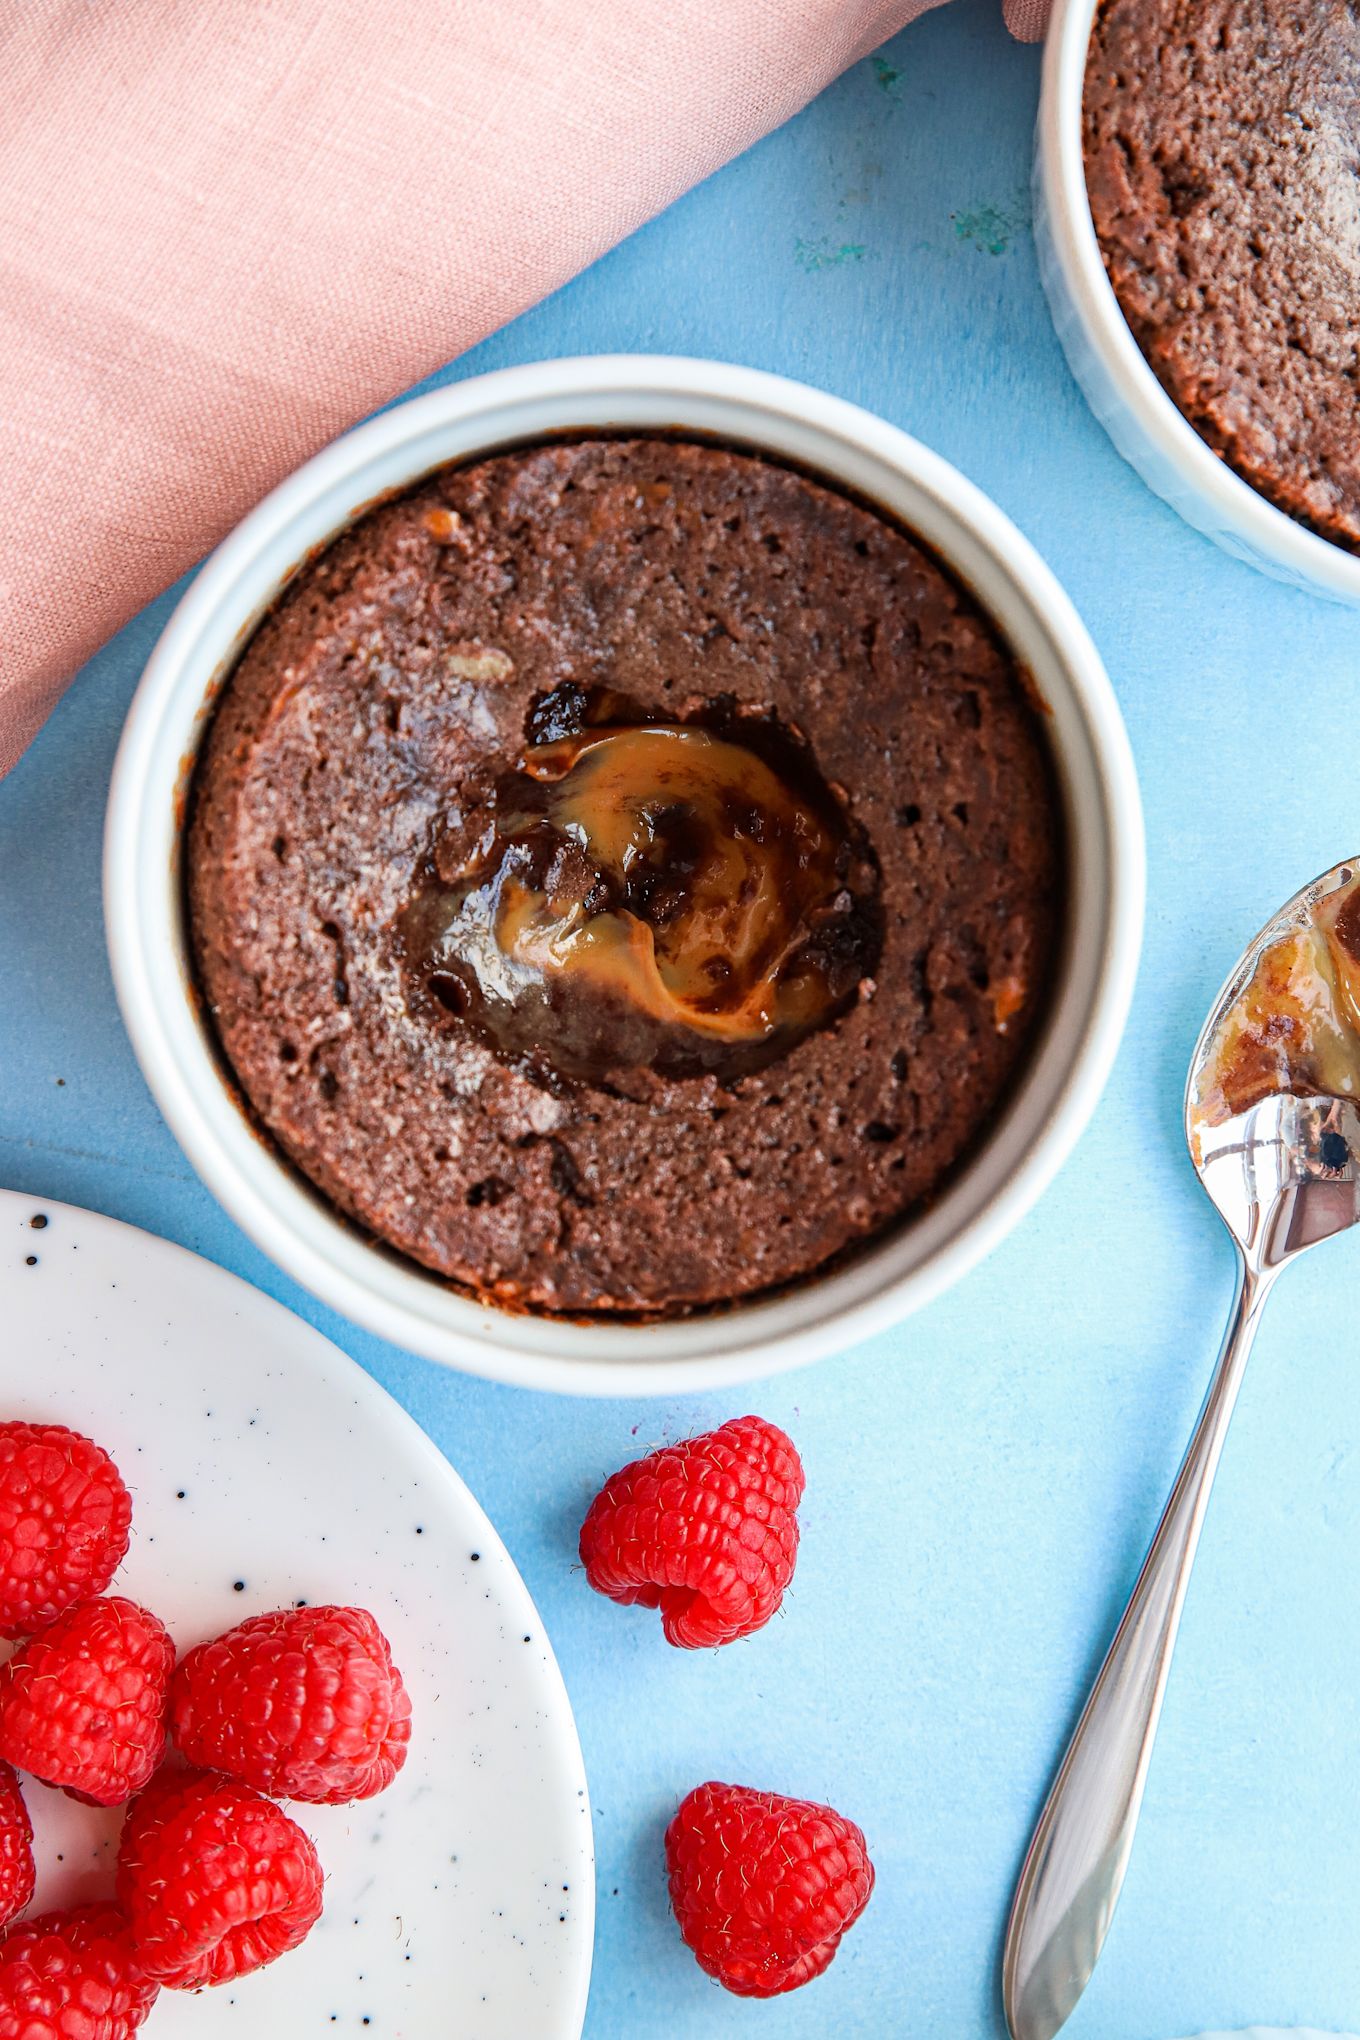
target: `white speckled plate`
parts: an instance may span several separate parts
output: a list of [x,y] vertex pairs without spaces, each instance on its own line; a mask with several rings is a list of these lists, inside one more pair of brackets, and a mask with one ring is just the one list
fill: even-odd
[[[486,1517],[434,1446],[388,1396],[322,1336],[249,1285],[173,1245],[101,1216],[0,1191],[0,1415],[61,1421],[90,1433],[111,1451],[134,1493],[134,1544],[114,1586],[155,1609],[183,1647],[252,1613],[305,1599],[369,1606],[389,1636],[414,1700],[412,1753],[389,1792],[354,1808],[294,1808],[316,1841],[327,1872],[325,1916],[301,1949],[257,1975],[197,1996],[163,1992],[147,2029],[153,2040],[208,2040],[221,2033],[291,2040],[336,2028],[412,2040],[575,2040],[583,2021],[591,1958],[594,1896],[590,1814],[580,1749],[561,1677],[529,1595]],[[119,1819],[30,1784],[40,1866],[38,1907],[106,1894]]]

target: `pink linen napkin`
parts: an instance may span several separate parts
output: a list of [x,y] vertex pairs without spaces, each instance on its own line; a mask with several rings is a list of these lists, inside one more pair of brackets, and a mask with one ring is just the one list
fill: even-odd
[[[0,774],[14,762],[79,664],[141,606],[196,560],[278,479],[340,431],[555,288],[705,175],[801,108],[840,71],[939,0],[442,0],[25,0],[0,18],[0,485],[6,529],[0,559]],[[1022,38],[1040,35],[1048,0],[1005,0],[1008,23]]]

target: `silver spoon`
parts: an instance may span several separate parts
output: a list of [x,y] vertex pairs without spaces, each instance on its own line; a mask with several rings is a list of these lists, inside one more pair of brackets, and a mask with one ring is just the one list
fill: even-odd
[[1003,1958],[1003,2003],[1012,2040],[1049,2040],[1064,2025],[1090,1979],[1109,1928],[1129,1859],[1184,1599],[1214,1476],[1263,1307],[1280,1270],[1304,1249],[1353,1225],[1360,1216],[1360,1107],[1349,1098],[1274,1093],[1245,1113],[1213,1127],[1194,1123],[1193,1108],[1221,1021],[1252,978],[1263,949],[1311,919],[1318,904],[1354,879],[1359,861],[1338,866],[1302,890],[1250,946],[1215,1002],[1191,1058],[1185,1103],[1186,1132],[1195,1169],[1238,1246],[1237,1296],[1207,1398],[1136,1586],[1063,1759],[1032,1839],[1013,1900]]

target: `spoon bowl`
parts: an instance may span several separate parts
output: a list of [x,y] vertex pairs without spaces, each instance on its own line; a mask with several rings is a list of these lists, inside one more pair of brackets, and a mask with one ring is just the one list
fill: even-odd
[[1353,860],[1337,865],[1297,893],[1246,949],[1213,1005],[1192,1054],[1183,1105],[1186,1137],[1195,1171],[1247,1262],[1259,1273],[1355,1223],[1360,1214],[1360,1100],[1320,1094],[1279,1091],[1219,1124],[1208,1124],[1197,1104],[1224,1022],[1249,985],[1266,950],[1297,929],[1313,921],[1322,903],[1355,883],[1360,864]]
[[[1238,1284],[1230,1323],[1203,1409],[1137,1583],[1058,1771],[1029,1846],[1012,1905],[1003,1958],[1003,2000],[1011,2040],[1050,2040],[1066,2022],[1090,1979],[1109,1929],[1129,1859],[1189,1577],[1218,1461],[1264,1302],[1284,1265],[1308,1248],[1352,1226],[1360,1216],[1360,1098],[1294,1080],[1309,1066],[1306,1052],[1291,1071],[1289,1049],[1304,1042],[1320,1001],[1311,985],[1282,980],[1286,1005],[1256,1024],[1258,1059],[1242,1110],[1219,1109],[1229,1095],[1220,1078],[1227,1032],[1253,989],[1267,953],[1317,924],[1319,909],[1359,882],[1360,862],[1347,860],[1303,888],[1249,945],[1214,1003],[1191,1056],[1183,1113],[1191,1162],[1238,1248]],[[1360,1033],[1350,1017],[1331,1024],[1335,1037],[1354,1050],[1354,1084],[1360,1091]]]

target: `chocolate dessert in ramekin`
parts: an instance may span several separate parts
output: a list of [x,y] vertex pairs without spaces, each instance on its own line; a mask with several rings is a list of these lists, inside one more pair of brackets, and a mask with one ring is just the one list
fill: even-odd
[[1360,553],[1360,376],[1356,340],[1360,317],[1360,14],[1345,0],[1102,0],[1091,32],[1084,89],[1083,140],[1091,211],[1107,274],[1135,339],[1166,392],[1207,444],[1260,494],[1296,520],[1341,547]]
[[319,1192],[377,1239],[492,1304],[547,1313],[675,1316],[805,1281],[921,1210],[990,1132],[1040,1024],[1061,938],[1065,893],[1061,813],[1043,722],[1023,673],[977,604],[932,555],[887,517],[791,467],[718,445],[661,436],[551,441],[443,470],[365,516],[298,575],[247,647],[222,696],[192,784],[186,877],[193,958],[219,1046],[257,1123]]

